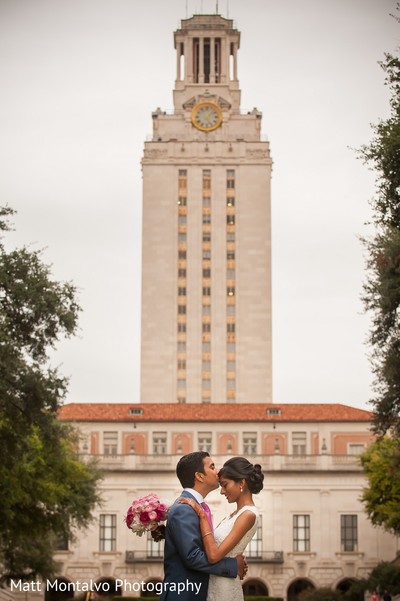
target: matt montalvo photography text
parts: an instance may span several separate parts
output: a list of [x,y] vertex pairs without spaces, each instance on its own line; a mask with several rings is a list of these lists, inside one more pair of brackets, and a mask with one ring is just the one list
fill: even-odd
[[[21,579],[15,580],[11,579],[9,584],[11,592],[17,591],[22,592],[42,592],[46,591],[69,592],[95,592],[108,593],[112,592],[110,583],[106,582],[95,583],[92,579],[86,582],[77,581],[73,582],[68,582],[55,580],[53,581],[47,579],[46,582],[38,581],[25,581]],[[197,596],[199,594],[202,584],[194,583],[188,580],[180,582],[158,582],[130,581],[126,579],[116,579],[113,588],[117,593],[126,592],[153,592],[158,595],[165,591],[172,591],[180,594],[184,592],[190,592]]]

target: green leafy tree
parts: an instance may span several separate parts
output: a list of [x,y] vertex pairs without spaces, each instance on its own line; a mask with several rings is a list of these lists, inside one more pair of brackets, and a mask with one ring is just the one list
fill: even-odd
[[339,591],[328,588],[321,588],[315,589],[311,588],[307,588],[300,592],[299,597],[299,601],[343,601],[343,594]]
[[374,568],[366,579],[356,580],[352,585],[348,593],[364,593],[366,590],[371,592],[376,591],[382,595],[386,590],[393,596],[400,594],[400,566],[386,562],[381,562]]
[[369,485],[363,490],[362,501],[372,524],[383,527],[394,534],[400,535],[400,442],[398,438],[392,438],[387,435],[379,439],[366,450],[361,456],[361,462]]
[[373,219],[376,233],[372,239],[364,240],[368,255],[367,262],[367,279],[364,289],[363,301],[365,308],[372,313],[372,324],[369,339],[372,350],[371,358],[374,376],[374,387],[375,395],[372,401],[374,409],[374,431],[380,435],[390,430],[396,435],[400,435],[400,245],[400,58],[387,53],[381,65],[386,75],[386,84],[390,90],[390,117],[373,126],[374,136],[370,144],[360,148],[360,157],[377,173],[377,187],[375,197],[372,201]]
[[[0,455],[2,459],[0,463],[0,575],[3,580],[11,577],[28,578],[53,576],[56,571],[53,556],[54,543],[60,536],[72,539],[75,529],[87,526],[91,519],[92,510],[99,501],[97,486],[101,474],[94,465],[82,463],[76,455],[77,437],[71,428],[57,420],[57,414],[67,389],[67,380],[49,366],[49,352],[61,337],[69,337],[75,333],[80,309],[76,300],[76,289],[71,283],[58,283],[52,279],[49,267],[42,262],[41,251],[33,251],[23,248],[7,252],[1,240],[0,245]],[[13,211],[8,208],[0,208],[0,230],[4,232],[9,229],[8,220]]]

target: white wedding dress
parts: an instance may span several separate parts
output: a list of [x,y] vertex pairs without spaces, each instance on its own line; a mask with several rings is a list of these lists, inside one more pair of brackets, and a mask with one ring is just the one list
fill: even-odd
[[[217,576],[211,574],[209,578],[209,584],[207,597],[207,601],[243,601],[244,597],[240,577],[232,578]],[[218,546],[227,537],[239,515],[247,510],[251,511],[257,516],[255,522],[251,529],[247,532],[234,548],[229,552],[228,557],[234,557],[239,554],[243,553],[246,547],[254,535],[257,529],[259,512],[255,506],[245,506],[235,515],[224,518],[219,525],[215,528],[214,535],[215,540]]]

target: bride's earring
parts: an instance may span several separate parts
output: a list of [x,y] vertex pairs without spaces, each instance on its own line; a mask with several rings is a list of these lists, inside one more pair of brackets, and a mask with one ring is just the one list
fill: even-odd
[[240,492],[243,493],[243,487],[241,485],[240,489]]

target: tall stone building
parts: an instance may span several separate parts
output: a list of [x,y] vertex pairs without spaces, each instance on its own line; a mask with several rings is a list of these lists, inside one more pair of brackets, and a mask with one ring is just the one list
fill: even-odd
[[153,114],[153,139],[145,144],[143,162],[143,242],[142,285],[141,401],[145,403],[245,403],[272,402],[271,353],[271,300],[270,197],[271,161],[268,142],[261,140],[261,113],[255,109],[245,114],[241,112],[237,64],[240,36],[232,21],[217,15],[197,15],[183,21],[174,36],[177,74],[173,95],[174,109],[172,115],[158,109]]

